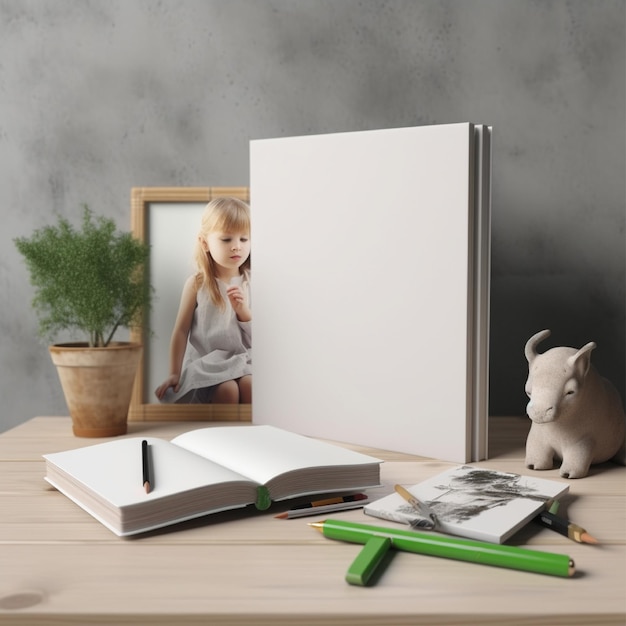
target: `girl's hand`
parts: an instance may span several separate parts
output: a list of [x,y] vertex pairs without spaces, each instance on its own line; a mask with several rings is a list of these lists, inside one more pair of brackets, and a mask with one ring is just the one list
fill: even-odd
[[179,383],[180,375],[170,375],[162,384],[158,386],[155,392],[156,397],[160,400],[163,398],[166,392],[170,387],[174,389],[172,390],[176,393],[179,389]]
[[236,314],[239,321],[245,322],[250,321],[252,316],[249,308],[246,303],[244,294],[239,285],[232,285],[227,288],[226,292],[232,307]]

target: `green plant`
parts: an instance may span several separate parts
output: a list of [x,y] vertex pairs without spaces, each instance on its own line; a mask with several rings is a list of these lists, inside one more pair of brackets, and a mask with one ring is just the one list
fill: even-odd
[[108,345],[118,328],[141,326],[146,313],[150,309],[153,290],[149,282],[148,270],[149,246],[135,238],[131,233],[117,232],[113,220],[102,217],[93,218],[88,206],[84,205],[82,229],[76,230],[65,218],[59,217],[56,225],[36,230],[30,238],[15,238],[14,243],[25,260],[35,292],[33,306],[38,316],[40,334],[51,339],[62,330],[77,330],[87,336],[89,345],[100,347]]

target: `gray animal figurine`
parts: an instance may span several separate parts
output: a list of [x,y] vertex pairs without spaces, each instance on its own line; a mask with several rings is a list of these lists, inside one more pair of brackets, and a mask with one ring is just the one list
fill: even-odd
[[529,365],[529,373],[525,388],[530,400],[527,406],[527,413],[532,422],[526,445],[525,467],[536,470],[552,469],[555,456],[563,461],[558,472],[565,478],[581,478],[587,475],[591,465],[611,460],[626,464],[626,417],[620,396],[613,385],[599,374],[590,361],[591,351],[597,346],[593,341],[578,349],[566,347],[552,348],[541,354],[536,351],[537,345],[550,335],[550,330],[543,330],[530,338],[525,347],[525,355]]

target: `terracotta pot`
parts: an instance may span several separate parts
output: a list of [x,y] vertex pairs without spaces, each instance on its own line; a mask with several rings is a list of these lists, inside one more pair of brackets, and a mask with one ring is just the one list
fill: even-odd
[[52,360],[57,368],[61,384],[72,421],[74,435],[81,437],[109,437],[127,433],[127,418],[135,376],[137,371],[142,349],[141,343],[117,342],[103,348],[93,348],[84,343],[55,344],[49,347]]

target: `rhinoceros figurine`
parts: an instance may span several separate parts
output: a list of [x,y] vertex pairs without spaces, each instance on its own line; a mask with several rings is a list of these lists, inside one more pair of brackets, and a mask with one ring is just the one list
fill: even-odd
[[537,345],[550,335],[550,330],[544,330],[532,336],[525,345],[525,355],[529,365],[529,373],[525,389],[530,400],[527,406],[527,413],[532,422],[526,445],[525,467],[536,470],[552,469],[555,457],[562,460],[559,473],[564,478],[581,478],[587,475],[591,465],[611,460],[626,464],[626,417],[620,396],[614,386],[599,374],[590,361],[591,352],[597,345],[592,341],[579,349],[564,347],[552,348],[541,354],[537,354]]

